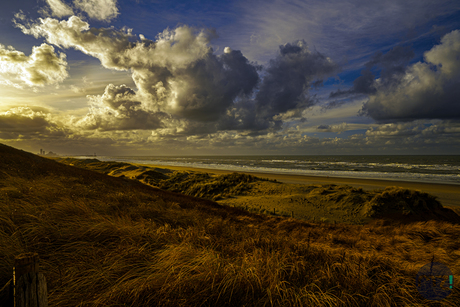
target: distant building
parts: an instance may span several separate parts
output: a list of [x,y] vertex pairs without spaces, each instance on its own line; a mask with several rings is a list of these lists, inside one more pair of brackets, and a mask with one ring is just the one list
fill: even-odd
[[40,148],[40,153],[38,154],[45,156],[58,156],[58,154],[54,153],[55,152],[49,151],[47,154],[45,150],[41,149]]

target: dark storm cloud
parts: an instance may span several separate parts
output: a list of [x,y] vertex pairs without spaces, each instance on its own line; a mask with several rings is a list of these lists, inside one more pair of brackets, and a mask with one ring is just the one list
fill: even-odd
[[177,69],[175,73],[165,80],[165,83],[174,84],[174,89],[175,97],[173,98],[174,104],[169,108],[169,112],[180,117],[201,122],[208,122],[215,121],[220,118],[232,104],[236,97],[241,96],[246,96],[251,94],[259,79],[256,66],[254,66],[244,57],[240,51],[230,51],[228,48],[226,53],[221,56],[216,56],[210,53],[203,58],[196,61],[182,69]]
[[256,109],[258,116],[264,119],[269,119],[276,115],[291,110],[304,108],[314,104],[308,95],[308,91],[313,82],[331,75],[338,71],[338,66],[334,63],[326,56],[316,51],[312,53],[307,47],[305,41],[300,40],[291,44],[289,43],[280,47],[280,54],[273,60],[271,60],[266,70],[266,74],[256,97]]
[[317,100],[309,95],[309,89],[313,86],[321,86],[323,78],[327,77],[338,71],[338,66],[327,57],[317,51],[311,52],[303,39],[295,42],[286,44],[279,47],[279,53],[277,57],[269,62],[268,66],[264,71],[262,80],[254,100],[250,99],[243,99],[233,103],[227,111],[226,116],[222,117],[218,125],[218,130],[252,130],[255,135],[269,131],[281,129],[283,122],[288,119],[302,117],[302,111],[306,108],[315,104]]
[[227,110],[226,115],[221,118],[217,124],[216,128],[220,131],[225,130],[251,130],[258,135],[258,131],[262,131],[270,128],[274,128],[275,123],[272,121],[258,117],[254,100],[246,99],[241,100],[236,102]]
[[324,130],[328,131],[332,128],[331,127],[330,125],[319,125],[317,128],[317,130]]
[[460,93],[460,30],[455,30],[443,37],[440,44],[435,46],[424,54],[424,62],[419,62],[405,68],[404,72],[397,65],[388,70],[393,72],[392,76],[377,80],[374,84],[377,90],[375,94],[369,96],[369,100],[363,106],[360,114],[369,116],[378,121],[406,121],[418,119],[460,119],[460,105],[459,101]]
[[379,87],[390,87],[398,83],[400,79],[404,76],[407,65],[414,56],[414,52],[408,47],[397,46],[385,54],[378,52],[374,55],[370,61],[365,64],[366,68],[361,71],[361,76],[354,80],[352,88],[344,91],[339,89],[335,92],[331,92],[329,97],[332,98],[347,95],[364,94],[371,95],[376,93],[375,76],[371,70],[373,68],[380,69]]
[[381,52],[376,53],[373,58],[366,66],[371,67],[376,66],[381,68],[380,79],[381,85],[390,86],[399,83],[399,80],[405,75],[406,67],[409,62],[415,55],[413,51],[409,46],[404,47],[400,46],[397,46],[385,54]]

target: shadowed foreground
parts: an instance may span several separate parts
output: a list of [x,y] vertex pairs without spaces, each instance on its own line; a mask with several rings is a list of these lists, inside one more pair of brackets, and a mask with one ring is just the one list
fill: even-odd
[[414,278],[420,268],[432,260],[446,264],[457,277],[460,272],[460,226],[448,222],[432,221],[393,226],[379,220],[367,225],[356,225],[303,222],[298,220],[254,214],[235,208],[222,206],[214,202],[156,189],[132,180],[114,177],[65,165],[5,146],[0,144],[0,287],[11,279],[14,256],[26,252],[38,252],[41,259],[40,271],[45,273],[48,282],[50,306],[455,306],[460,299],[460,293],[457,283],[449,297],[437,304],[424,299],[417,292]]

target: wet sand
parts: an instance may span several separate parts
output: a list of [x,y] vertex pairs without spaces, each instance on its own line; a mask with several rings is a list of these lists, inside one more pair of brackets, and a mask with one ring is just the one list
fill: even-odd
[[[250,174],[262,178],[276,179],[278,181],[286,183],[303,184],[326,184],[347,185],[355,187],[360,187],[365,190],[384,189],[389,186],[396,186],[425,192],[438,197],[438,199],[444,207],[453,207],[460,208],[460,185],[431,183],[413,182],[385,180],[365,179],[334,177],[309,176],[301,175],[283,174],[256,172],[247,172],[237,171],[240,173]],[[142,164],[152,167],[159,169],[189,171],[196,171],[217,174],[226,174],[236,172],[232,170],[229,170],[185,167],[178,166],[160,165]]]

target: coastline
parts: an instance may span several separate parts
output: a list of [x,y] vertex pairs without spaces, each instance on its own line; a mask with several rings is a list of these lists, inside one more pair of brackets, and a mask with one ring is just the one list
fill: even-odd
[[[355,187],[359,187],[365,190],[384,189],[388,186],[396,186],[415,190],[419,190],[430,194],[436,196],[444,207],[455,207],[460,208],[460,185],[451,184],[418,182],[397,181],[393,180],[373,179],[346,178],[342,177],[329,177],[289,174],[273,173],[238,171],[236,172],[240,173],[248,174],[263,178],[275,179],[280,182],[298,184],[325,184],[348,185]],[[160,169],[165,169],[181,171],[190,171],[203,172],[215,174],[226,174],[235,172],[234,170],[201,168],[178,166],[131,163],[137,165],[142,165]]]

